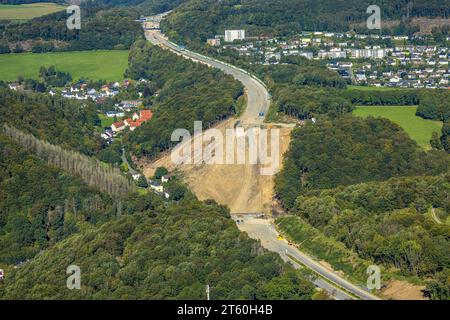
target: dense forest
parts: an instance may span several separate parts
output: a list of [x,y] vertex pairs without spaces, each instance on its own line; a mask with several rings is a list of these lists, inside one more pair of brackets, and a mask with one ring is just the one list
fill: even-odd
[[[167,34],[176,41],[184,41],[188,43],[199,43],[216,34],[223,34],[225,29],[246,29],[248,35],[283,36],[297,33],[304,30],[325,31],[347,31],[353,26],[366,21],[369,16],[366,11],[370,5],[380,5],[383,19],[401,21],[416,17],[450,17],[450,0],[444,0],[355,0],[340,1],[328,0],[319,1],[313,0],[231,0],[227,1],[205,0],[192,0],[180,6],[168,18],[163,27]],[[406,28],[398,28],[393,31],[404,32]]]
[[[442,275],[450,273],[450,227],[444,223],[449,216],[450,206],[448,195],[450,188],[450,177],[448,173],[440,176],[395,178],[381,182],[371,182],[322,191],[316,190],[297,197],[292,212],[323,232],[327,236],[343,243],[348,248],[357,252],[360,257],[371,260],[391,268],[399,269],[404,276],[416,276],[422,279],[435,279],[428,282],[427,294],[434,299],[450,299],[450,284],[447,280],[441,281]],[[431,210],[440,216],[441,223],[432,219]],[[444,296],[439,293],[447,292]]]
[[[32,19],[26,22],[20,24],[8,21],[0,21],[0,43],[7,43],[16,52],[20,52],[26,49],[36,53],[41,52],[68,50],[124,49],[128,49],[136,39],[143,37],[143,31],[139,22],[133,21],[139,17],[139,12],[133,9],[114,8],[96,5],[90,3],[81,6],[82,22],[80,31],[76,29],[72,30],[67,29],[66,21],[69,15],[64,11]],[[25,44],[26,41],[31,41],[31,43]]]
[[62,169],[73,175],[80,177],[89,185],[97,187],[101,191],[113,195],[120,196],[131,192],[136,191],[134,183],[122,176],[120,169],[108,165],[88,156],[79,153],[75,151],[67,150],[32,136],[6,124],[5,123],[2,129],[5,135],[9,137],[13,140],[18,143],[28,151],[35,154],[40,158],[46,161],[50,166]]
[[286,208],[291,208],[299,194],[312,189],[326,189],[363,182],[377,180],[383,180],[393,177],[412,175],[433,175],[448,171],[449,161],[448,155],[440,151],[423,152],[418,147],[400,127],[386,119],[370,117],[366,119],[356,118],[350,115],[345,115],[331,119],[322,118],[314,125],[310,120],[304,127],[292,131],[292,142],[284,160],[283,169],[276,178],[276,191],[282,202]]
[[147,86],[152,93],[158,93],[157,97],[150,101],[154,114],[152,121],[143,124],[139,129],[132,132],[126,137],[125,142],[136,155],[141,156],[154,157],[174,145],[170,138],[174,129],[181,128],[193,131],[194,121],[203,121],[203,128],[207,128],[217,122],[235,114],[237,110],[237,100],[243,93],[243,87],[239,82],[217,70],[208,67],[182,58],[171,52],[156,47],[145,41],[137,41],[133,46],[130,52],[128,69],[126,75],[134,79],[144,78],[150,80]]
[[[258,243],[239,231],[230,216],[228,209],[211,201],[201,202],[189,193],[177,202],[166,204],[150,193],[145,195],[133,194],[120,200],[112,198],[86,186],[80,179],[74,178],[62,171],[49,168],[43,161],[28,153],[5,136],[0,136],[0,262],[6,273],[6,279],[0,283],[0,298],[7,299],[204,299],[205,285],[210,284],[211,296],[216,299],[312,299],[314,288],[309,279],[283,262],[276,254],[266,252]],[[73,263],[81,268],[82,285],[81,290],[66,290],[66,268]]]
[[421,96],[419,105],[417,111],[417,115],[427,119],[442,121],[446,121],[450,120],[450,93],[446,90],[436,90],[429,92],[428,90],[427,93],[423,92]]
[[[349,114],[332,117],[320,116],[316,124],[308,120],[304,126],[293,131],[291,145],[285,157],[282,170],[276,177],[276,192],[281,202],[290,214],[298,215],[299,220],[292,218],[280,218],[277,222],[280,228],[296,241],[304,241],[306,234],[313,235],[316,239],[307,245],[309,251],[330,262],[336,268],[357,276],[369,260],[382,265],[391,271],[398,270],[402,276],[419,278],[427,284],[426,294],[433,299],[449,299],[449,283],[446,279],[450,266],[449,219],[450,205],[448,194],[450,190],[449,169],[449,156],[444,152],[436,150],[428,152],[421,151],[418,147],[399,126],[386,119],[370,117],[366,119],[356,118]],[[321,247],[326,244],[333,252]],[[350,261],[360,261],[356,265]],[[345,250],[338,243],[345,245]],[[355,260],[354,252],[359,259]]]
[[102,149],[102,144],[100,136],[96,134],[96,126],[100,123],[94,105],[89,103],[84,104],[77,101],[37,93],[21,92],[12,91],[0,85],[0,111],[2,115],[0,118],[0,124],[3,128],[3,122],[31,134],[38,138],[60,146],[67,149],[72,149],[88,155],[93,155]]
[[55,244],[60,240],[76,232],[87,223],[95,224],[106,221],[117,214],[119,202],[86,185],[81,179],[69,175],[58,169],[47,166],[45,162],[28,152],[4,135],[0,133],[0,264],[17,264],[32,257],[49,244]]
[[450,153],[450,93],[446,90],[435,90],[427,93],[423,92],[421,96],[420,102],[416,114],[426,119],[438,120],[444,122],[442,129],[440,138],[436,137],[435,142],[433,147],[439,149],[443,149]]
[[[238,231],[232,220],[227,218],[225,211],[216,205],[195,203],[185,203],[156,211],[148,209],[146,213],[137,213],[110,222],[97,229],[89,228],[85,231],[75,235],[39,255],[32,261],[11,274],[2,287],[0,283],[0,296],[6,299],[184,299],[205,299],[205,285],[210,284],[210,294],[213,299],[291,299],[302,300],[311,299],[314,290],[312,284],[284,264],[276,254],[265,252],[257,243]],[[81,267],[82,290],[66,290],[66,269],[71,263]]]
[[[89,156],[116,163],[121,162],[122,142],[116,142],[106,149],[97,133],[99,121],[94,105],[35,93],[13,92],[0,83],[0,126],[6,134],[0,133],[0,266],[6,270],[6,279],[0,283],[0,299],[205,299],[205,284],[210,286],[212,299],[310,299],[315,296],[310,276],[294,270],[273,253],[269,253],[236,227],[227,208],[210,201],[200,202],[186,187],[178,185],[167,202],[152,193],[139,194],[124,180],[123,188],[114,188],[110,173],[121,181],[120,171],[110,169]],[[279,66],[245,66],[268,84],[276,111],[304,120],[317,116],[317,122],[306,121],[304,126],[294,130],[282,171],[276,177],[276,193],[284,208],[292,215],[276,221],[295,241],[313,240],[304,245],[319,257],[360,279],[370,261],[427,283],[426,293],[433,299],[450,299],[449,168],[449,155],[439,150],[423,152],[399,126],[385,119],[360,119],[349,115],[356,105],[420,105],[416,114],[424,118],[444,121],[440,146],[450,152],[449,92],[408,90],[384,91],[346,90],[347,82],[319,62],[286,57]],[[11,44],[32,40],[31,51],[106,49],[131,48],[126,76],[137,80],[145,78],[144,103],[154,112],[154,117],[135,131],[125,133],[123,143],[136,155],[152,158],[173,146],[170,137],[175,128],[192,129],[195,120],[202,120],[204,128],[237,113],[243,94],[243,85],[223,73],[181,58],[141,40],[142,30],[135,20],[139,15],[166,11],[184,2],[163,26],[171,37],[193,45],[227,28],[244,27],[250,34],[285,35],[302,30],[348,30],[351,25],[365,20],[367,5],[382,2],[383,16],[398,20],[406,14],[407,0],[384,1],[240,0],[215,1],[211,0],[101,0],[85,8],[82,31],[69,31],[65,26],[66,13],[56,13],[11,27],[10,22],[0,22],[0,51],[6,52],[5,42]],[[410,9],[410,16],[449,17],[450,1],[416,1]],[[40,68],[40,80],[51,85],[71,81],[71,75],[51,68]],[[66,268],[72,264],[81,266],[82,290],[66,290]],[[28,0],[5,0],[22,4]]]

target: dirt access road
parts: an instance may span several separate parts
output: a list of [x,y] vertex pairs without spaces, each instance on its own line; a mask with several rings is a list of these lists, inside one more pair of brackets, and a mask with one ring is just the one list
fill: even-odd
[[[182,172],[186,182],[200,200],[213,199],[220,203],[228,206],[233,213],[263,212],[270,213],[273,198],[273,176],[264,176],[260,174],[261,165],[247,164],[230,164],[216,165],[204,164],[176,166],[171,159],[169,152],[153,163],[140,163],[144,168],[144,174],[151,177],[157,167],[163,166],[172,171],[176,168]],[[155,45],[160,46],[186,58],[219,69],[232,76],[244,85],[247,101],[246,109],[239,118],[230,119],[219,124],[215,127],[225,133],[225,129],[234,128],[238,126],[245,129],[254,128],[267,128],[269,137],[274,127],[280,130],[280,163],[282,159],[282,154],[287,150],[293,125],[271,124],[264,124],[264,117],[259,114],[267,114],[270,104],[270,96],[264,84],[258,79],[244,70],[235,67],[202,55],[186,50],[171,42],[158,30],[146,30],[146,38]]]
[[[144,168],[144,173],[148,176],[152,176],[156,167],[163,166],[171,170],[178,169],[183,173],[185,180],[200,200],[213,199],[222,204],[227,205],[235,216],[251,213],[271,213],[273,197],[274,183],[273,176],[264,176],[260,174],[260,165],[245,164],[241,165],[213,165],[205,164],[176,166],[172,160],[169,152],[153,163],[140,163]],[[245,128],[260,127],[266,127],[270,130],[276,128],[280,130],[280,164],[283,156],[289,145],[291,129],[295,126],[280,124],[264,124],[264,118],[259,116],[260,112],[267,114],[270,103],[270,96],[264,84],[245,71],[226,64],[184,49],[169,41],[157,30],[146,30],[146,38],[154,44],[160,46],[188,59],[217,68],[232,76],[243,83],[247,97],[247,107],[244,113],[237,119],[230,119],[219,124],[214,128],[223,131],[228,128],[234,128],[238,125]],[[286,253],[292,256],[312,270],[322,270],[321,275],[329,281],[318,278],[314,283],[319,287],[328,291],[337,299],[352,299],[351,295],[338,288],[337,283],[353,294],[363,299],[377,299],[366,292],[344,280],[334,273],[323,269],[318,263],[286,243],[278,243],[271,223],[262,224],[238,223],[239,230],[247,232],[250,237],[260,240],[262,245],[272,251],[279,253],[282,258],[290,260],[296,268],[300,267],[299,263],[289,258]],[[164,14],[157,18],[162,19]]]

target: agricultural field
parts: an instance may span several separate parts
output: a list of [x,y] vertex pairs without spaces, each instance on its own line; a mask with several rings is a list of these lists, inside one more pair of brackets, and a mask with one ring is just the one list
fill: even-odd
[[99,50],[97,51],[54,52],[50,53],[35,53],[3,54],[0,58],[0,80],[7,81],[15,81],[19,75],[28,78],[37,79],[39,70],[42,65],[48,67],[54,65],[59,71],[69,72],[74,80],[82,78],[94,80],[119,81],[123,79],[125,70],[128,64],[128,51],[124,50]]
[[27,20],[49,14],[59,11],[65,10],[66,7],[58,4],[52,3],[31,3],[33,4],[9,5],[0,5],[0,20]]
[[443,123],[439,121],[426,120],[415,115],[417,107],[413,106],[391,106],[387,107],[383,106],[365,106],[361,107],[357,107],[353,114],[357,116],[364,117],[371,115],[375,117],[381,117],[386,118],[399,125],[409,134],[411,138],[417,142],[423,149],[431,149],[430,142],[433,131],[437,132],[440,136]]

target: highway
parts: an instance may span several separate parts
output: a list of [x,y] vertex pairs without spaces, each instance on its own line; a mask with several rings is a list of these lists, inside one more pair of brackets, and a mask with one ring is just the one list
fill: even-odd
[[[355,299],[352,295],[364,300],[379,300],[379,298],[360,288],[354,285],[334,272],[327,269],[294,247],[289,245],[286,241],[281,241],[277,239],[278,235],[272,223],[264,219],[256,219],[246,215],[243,222],[237,224],[240,230],[248,233],[250,237],[261,241],[262,246],[271,251],[278,253],[285,261],[289,261],[294,267],[299,268],[305,266],[328,281],[318,278],[314,281],[315,285],[328,291],[335,299],[344,300],[350,300]],[[152,44],[160,46],[193,61],[206,64],[212,67],[222,70],[223,72],[232,76],[244,85],[247,95],[247,107],[245,111],[238,120],[241,125],[245,127],[260,126],[264,121],[264,117],[259,116],[260,112],[267,114],[270,104],[270,95],[262,82],[246,71],[217,60],[196,53],[185,49],[171,42],[158,30],[145,30],[146,37]],[[153,21],[156,19],[162,19],[165,14],[156,17],[152,17]],[[289,256],[294,257],[294,261]]]
[[256,126],[261,125],[264,121],[264,117],[259,116],[260,112],[267,114],[270,104],[270,95],[265,86],[261,81],[244,70],[235,67],[205,56],[196,53],[188,50],[183,49],[179,46],[169,41],[163,36],[159,30],[146,30],[145,34],[147,39],[154,44],[161,46],[194,61],[206,64],[210,66],[221,70],[225,73],[232,76],[244,85],[247,96],[247,105],[246,109],[239,119],[243,127],[250,126]]
[[[291,245],[285,240],[278,240],[278,231],[276,231],[272,221],[268,219],[263,219],[259,218],[254,215],[247,215],[245,216],[233,217],[235,221],[240,220],[237,224],[240,230],[246,232],[250,237],[261,241],[261,245],[270,251],[278,253],[284,261],[288,261],[297,268],[305,266],[328,281],[319,278],[314,282],[317,286],[326,290],[330,293],[337,299],[342,300],[354,300],[354,296],[364,300],[381,300],[367,291],[351,283],[334,272],[326,268],[307,255],[298,250],[297,248]],[[342,291],[340,288],[346,289]],[[336,286],[331,285],[336,283]],[[348,291],[351,295],[347,293]]]

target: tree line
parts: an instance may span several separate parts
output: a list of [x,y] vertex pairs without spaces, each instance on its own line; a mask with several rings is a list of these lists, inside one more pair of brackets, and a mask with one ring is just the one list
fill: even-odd
[[434,90],[432,91],[427,91],[427,93],[423,92],[421,96],[420,102],[416,114],[421,117],[427,119],[435,120],[444,122],[441,132],[440,138],[436,136],[433,137],[433,147],[437,149],[443,149],[450,153],[450,93],[446,90]]
[[371,32],[364,26],[369,15],[365,12],[370,5],[379,5],[383,19],[399,21],[399,26],[390,28],[385,27],[383,32],[391,31],[394,35],[417,30],[411,27],[411,18],[418,17],[434,18],[439,17],[446,18],[450,16],[450,2],[446,0],[417,0],[413,2],[402,0],[392,0],[388,1],[378,0],[355,0],[339,1],[327,0],[323,1],[307,0],[273,0],[269,2],[257,0],[238,0],[226,1],[204,0],[192,0],[174,10],[174,11],[163,24],[164,31],[176,41],[195,44],[204,43],[207,39],[219,34],[223,34],[225,29],[246,29],[247,34],[254,36],[260,35],[269,36],[287,36],[297,34],[302,31],[333,31],[337,32],[348,31],[360,25],[365,34]]
[[[23,52],[25,49],[21,42],[31,41],[31,51],[37,53],[55,51],[71,51],[108,49],[128,49],[137,38],[143,38],[144,36],[140,23],[134,20],[139,17],[139,12],[130,8],[114,8],[94,3],[86,3],[81,5],[82,23],[81,29],[69,30],[66,25],[66,21],[69,15],[64,11],[55,13],[32,19],[23,23],[18,23],[7,21],[0,21],[1,44],[0,49],[1,53],[18,52]],[[13,50],[8,50],[9,47],[13,47]]]
[[8,125],[4,123],[3,128],[3,132],[15,141],[19,143],[27,150],[34,153],[40,158],[44,159],[50,165],[62,169],[82,178],[88,185],[97,187],[98,189],[111,195],[122,196],[135,191],[135,185],[123,176],[118,168],[107,165],[87,156],[74,151],[66,150],[60,147],[38,139],[33,136]]
[[113,198],[84,183],[81,178],[73,176],[54,167],[49,167],[45,162],[26,150],[4,134],[0,134],[0,262],[1,266],[18,264],[32,258],[43,249],[55,244],[86,227],[90,225],[101,224],[127,211],[126,201],[119,198]]
[[350,115],[342,115],[334,118],[321,117],[314,125],[310,120],[302,127],[294,130],[289,150],[286,154],[283,165],[283,169],[276,177],[276,193],[286,208],[292,208],[298,195],[309,190],[334,188],[340,185],[350,185],[373,180],[380,181],[396,176],[419,175],[435,175],[446,171],[449,167],[449,157],[445,152],[439,151],[424,152],[417,145],[399,126],[386,119],[370,117],[366,119],[357,118]]
[[[241,62],[245,68],[254,73],[268,84],[273,97],[273,110],[302,120],[326,114],[334,117],[341,114],[351,113],[358,106],[400,106],[409,105],[414,106],[418,105],[416,115],[426,119],[444,121],[440,136],[434,133],[431,142],[434,149],[443,149],[450,153],[450,93],[446,90],[410,89],[380,90],[366,90],[350,88],[346,88],[346,81],[335,72],[327,69],[323,62],[309,61],[301,57],[284,57],[279,65],[257,66]],[[238,61],[236,57],[233,61]]]
[[[240,232],[232,220],[228,209],[212,201],[201,202],[191,193],[186,193],[180,201],[165,203],[158,197],[152,194],[131,194],[120,201],[87,185],[80,179],[58,169],[50,167],[44,162],[4,135],[0,134],[0,250],[0,260],[7,276],[0,284],[0,298],[8,299],[204,299],[206,283],[210,285],[212,299],[285,299],[308,300],[315,297],[315,290],[310,280],[310,276],[294,270],[277,255],[267,251],[245,234]],[[66,290],[66,270],[69,264],[79,265],[82,271],[82,290]]]
[[146,41],[137,41],[130,50],[129,66],[126,72],[127,77],[135,79],[145,78],[149,80],[146,86],[153,95],[144,102],[152,108],[154,115],[152,119],[125,137],[124,141],[137,156],[154,157],[175,145],[171,140],[173,129],[182,128],[193,131],[194,121],[202,121],[204,129],[237,113],[237,100],[243,93],[242,85],[231,77],[219,71],[183,58],[175,54],[152,45]]
[[100,123],[94,103],[89,102],[81,103],[78,101],[67,99],[58,96],[52,97],[47,94],[14,91],[7,88],[5,84],[0,84],[0,109],[2,116],[0,119],[0,124],[5,123],[27,132],[38,138],[60,146],[66,149],[70,149],[75,150],[87,155],[94,155],[104,148],[101,138],[96,132],[96,128]]
[[[431,210],[440,213],[443,221],[447,218],[450,207],[448,196],[449,173],[439,176],[407,177],[395,178],[380,182],[371,182],[321,191],[312,191],[297,198],[292,213],[300,216],[314,227],[320,230],[327,236],[343,243],[347,248],[355,251],[360,257],[380,263],[388,268],[393,267],[400,270],[403,276],[418,277],[428,285],[426,294],[434,299],[448,299],[450,295],[440,296],[434,286],[442,274],[448,274],[450,266],[450,234],[448,225],[435,223],[430,215]],[[439,285],[442,290],[448,290],[449,284],[444,282]]]

